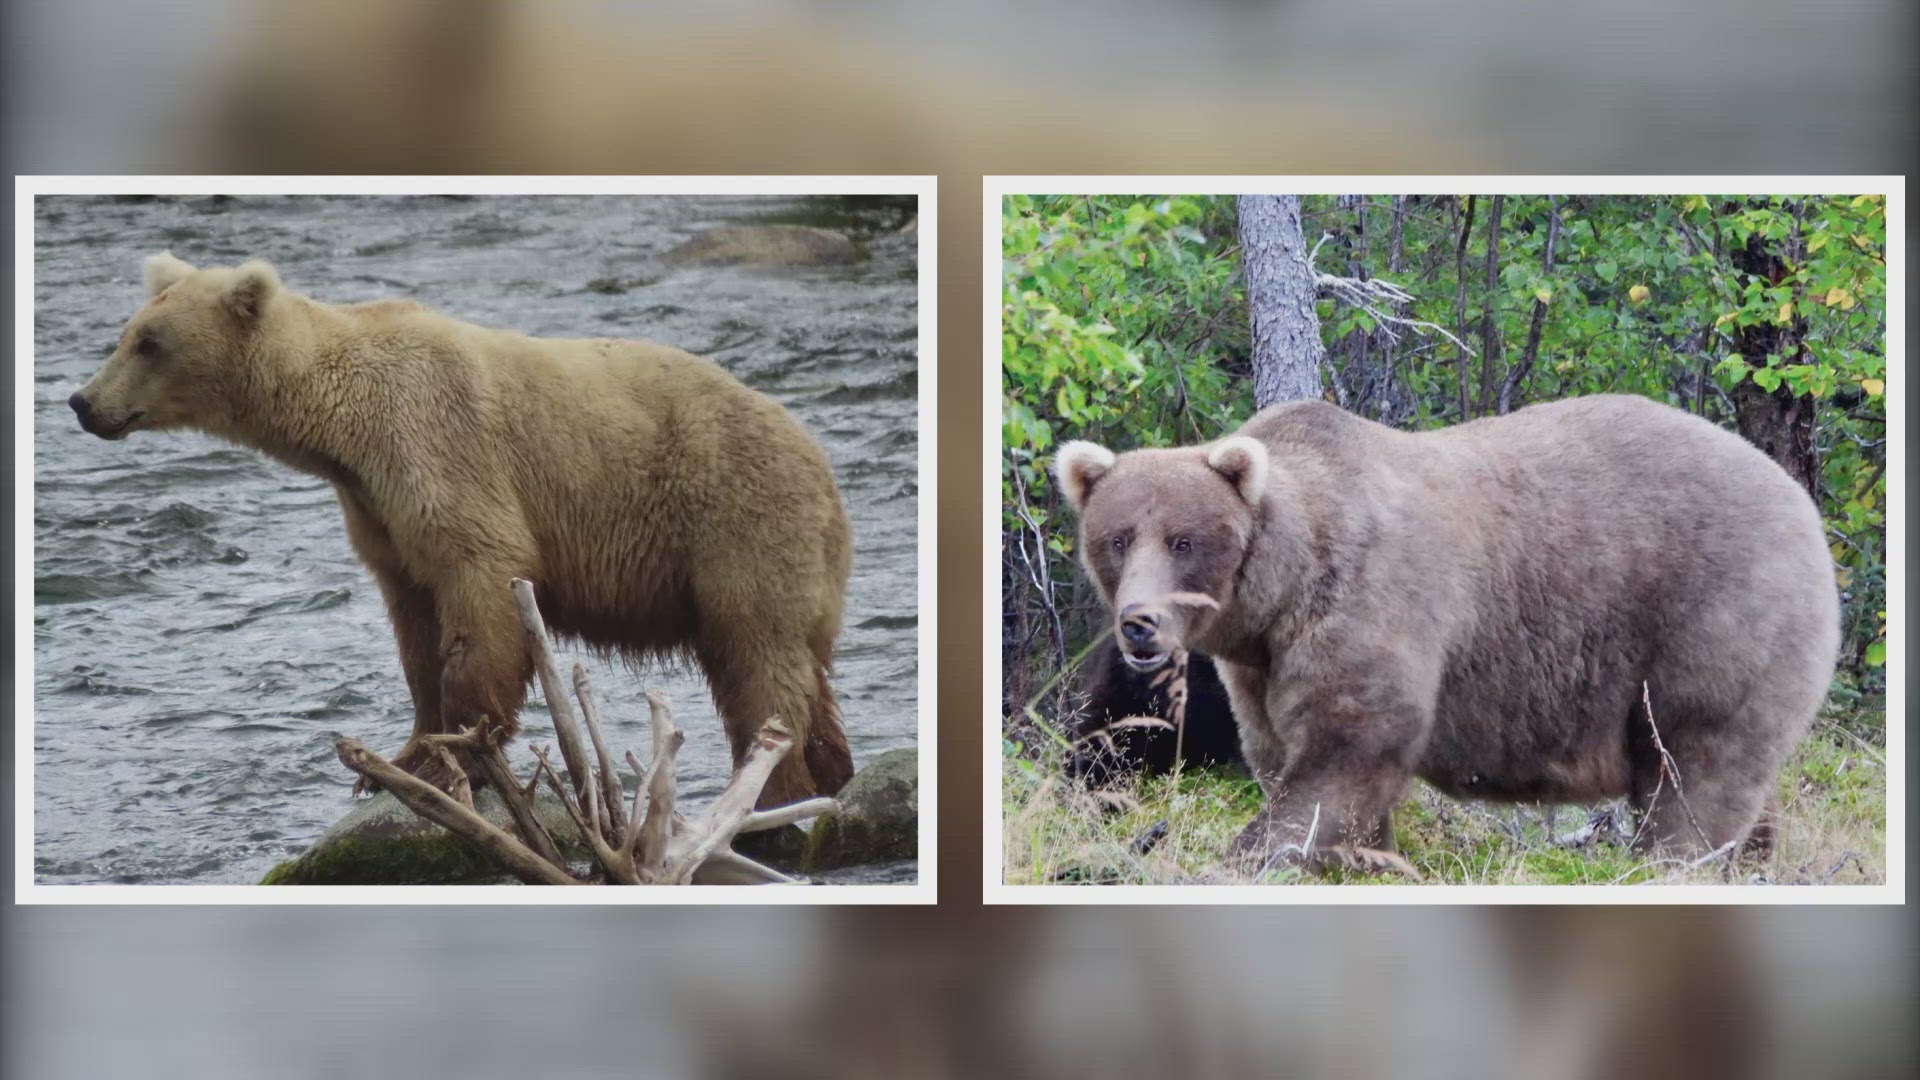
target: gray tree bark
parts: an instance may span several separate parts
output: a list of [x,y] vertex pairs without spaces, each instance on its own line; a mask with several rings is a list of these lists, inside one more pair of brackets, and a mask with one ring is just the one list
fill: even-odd
[[1246,195],[1236,200],[1242,264],[1253,339],[1252,364],[1256,407],[1263,408],[1279,401],[1317,399],[1322,396],[1321,371],[1326,354],[1314,305],[1315,285],[1301,228],[1299,197],[1291,195]]

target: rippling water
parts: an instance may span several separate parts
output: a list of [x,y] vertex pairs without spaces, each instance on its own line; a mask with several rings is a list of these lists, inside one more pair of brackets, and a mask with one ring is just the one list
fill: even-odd
[[[834,677],[857,766],[884,750],[914,744],[917,719],[917,402],[915,237],[880,233],[867,242],[871,258],[853,268],[778,272],[659,267],[658,255],[709,226],[820,210],[788,199],[528,196],[116,200],[43,196],[35,206],[34,356],[34,860],[40,883],[248,883],[303,847],[348,809],[351,778],[331,750],[341,734],[391,753],[406,737],[413,715],[378,592],[349,549],[330,485],[199,434],[141,433],[114,443],[82,433],[64,401],[103,361],[141,299],[140,260],[163,247],[198,265],[229,265],[256,255],[273,261],[289,287],[331,303],[411,296],[458,318],[539,335],[647,337],[708,356],[790,408],[826,446],[851,515],[856,552]],[[681,796],[697,805],[716,794],[729,771],[725,739],[698,670],[666,668],[636,674],[566,647],[561,661],[586,660],[618,748],[647,746],[643,685],[666,691],[689,738],[681,757]],[[536,686],[526,711],[524,741],[549,742],[552,730]]]

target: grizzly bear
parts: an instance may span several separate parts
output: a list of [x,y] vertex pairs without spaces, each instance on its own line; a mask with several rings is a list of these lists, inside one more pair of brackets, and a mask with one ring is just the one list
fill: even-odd
[[[1241,759],[1237,732],[1226,691],[1209,657],[1186,652],[1183,673],[1178,658],[1156,671],[1140,672],[1125,662],[1121,648],[1105,642],[1095,650],[1082,684],[1088,701],[1068,727],[1073,749],[1067,765],[1067,775],[1093,788],[1109,786],[1128,774],[1151,776],[1170,772],[1177,764],[1200,767],[1238,765]],[[1174,729],[1176,674],[1184,697],[1180,720],[1185,730]]]
[[823,449],[781,406],[709,361],[654,342],[542,339],[457,321],[409,300],[333,306],[286,289],[267,262],[200,271],[166,252],[145,261],[146,304],[130,319],[106,365],[69,401],[85,431],[114,440],[138,430],[196,429],[259,451],[333,483],[353,548],[377,581],[387,603],[416,720],[395,764],[440,785],[449,782],[423,737],[484,722],[513,735],[533,662],[508,581],[528,578],[552,631],[631,658],[692,656],[706,675],[738,765],[766,720],[780,716],[798,743],[767,784],[759,802],[766,807],[840,789],[852,764],[828,678],[851,560],[849,523]]
[[1244,752],[1266,795],[1262,809],[1229,852],[1244,867],[1284,858],[1311,866],[1407,867],[1393,852],[1389,813],[1416,775],[1453,797],[1557,803],[1626,796],[1639,816],[1638,848],[1700,854],[1753,838],[1780,766],[1809,728],[1834,672],[1839,634],[1837,587],[1819,516],[1807,493],[1755,447],[1705,420],[1639,397],[1604,395],[1548,403],[1438,431],[1405,434],[1314,400],[1270,406],[1229,437],[1199,446],[1115,453],[1082,441],[1058,450],[1056,478],[1079,514],[1081,558],[1112,611],[1127,664],[1151,671],[1178,647],[1212,655],[1228,689]]

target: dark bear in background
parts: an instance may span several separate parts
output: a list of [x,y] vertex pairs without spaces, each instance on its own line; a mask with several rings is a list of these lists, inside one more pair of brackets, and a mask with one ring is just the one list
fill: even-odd
[[[1120,648],[1109,643],[1095,649],[1082,682],[1088,697],[1086,708],[1076,715],[1069,731],[1075,749],[1068,763],[1068,775],[1092,787],[1108,786],[1127,774],[1160,775],[1172,770],[1177,752],[1187,766],[1239,765],[1243,760],[1229,700],[1212,661],[1200,654],[1186,653],[1184,737],[1171,726],[1175,718],[1172,696],[1178,668],[1172,663],[1154,672],[1138,672],[1123,662]],[[1128,724],[1131,718],[1158,719],[1166,724]]]
[[1640,820],[1635,847],[1694,856],[1770,835],[1763,817],[1781,767],[1809,729],[1831,681],[1839,638],[1837,586],[1820,516],[1805,490],[1754,445],[1700,418],[1641,397],[1605,395],[1548,403],[1438,431],[1403,433],[1314,400],[1272,406],[1214,444],[1116,454],[1085,441],[1064,444],[1055,459],[1060,485],[1081,516],[1081,557],[1113,613],[1126,665],[1152,672],[1183,647],[1214,657],[1265,803],[1232,850],[1250,868],[1282,855],[1314,866],[1409,867],[1392,853],[1389,814],[1416,775],[1454,797],[1553,803],[1628,797]]

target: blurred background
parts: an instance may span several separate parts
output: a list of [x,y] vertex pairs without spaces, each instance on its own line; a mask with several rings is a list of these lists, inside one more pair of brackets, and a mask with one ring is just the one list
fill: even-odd
[[940,175],[942,665],[940,909],[847,911],[463,909],[278,910],[14,909],[7,914],[8,1076],[902,1076],[1204,1075],[1398,1076],[1879,1076],[1911,1073],[1914,935],[1901,910],[1267,910],[1045,911],[977,908],[982,701],[979,676],[981,356],[980,175],[995,172],[1900,172],[1913,152],[1912,6],[1895,0],[1666,2],[1413,4],[1381,0],[1079,0],[1070,3],[724,0],[698,12],[606,0],[27,0],[6,7],[6,151],[17,172],[908,172]]

